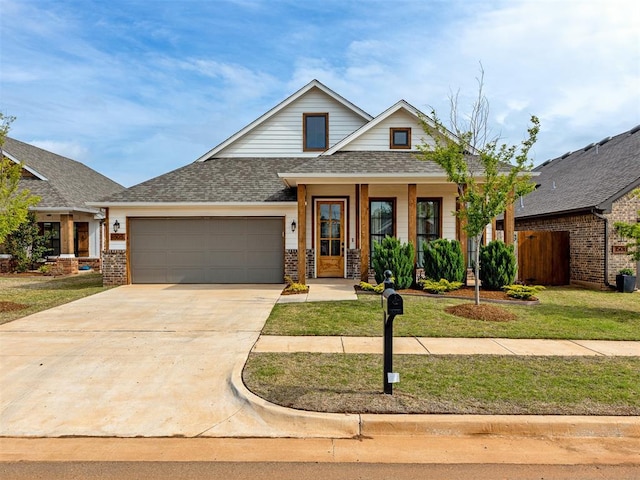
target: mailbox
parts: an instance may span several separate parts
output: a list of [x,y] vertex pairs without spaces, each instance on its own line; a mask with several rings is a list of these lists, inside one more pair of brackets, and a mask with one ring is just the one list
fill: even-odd
[[386,301],[386,311],[387,315],[403,315],[403,299],[400,294],[396,293],[394,289],[388,289],[383,291],[383,297]]

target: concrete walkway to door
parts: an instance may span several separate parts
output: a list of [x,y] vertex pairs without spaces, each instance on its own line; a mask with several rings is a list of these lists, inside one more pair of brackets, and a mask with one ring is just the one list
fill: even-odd
[[261,408],[238,394],[232,385],[232,375],[243,365],[282,289],[282,285],[131,285],[113,289],[0,326],[0,437],[41,437],[86,436],[152,437],[308,436],[308,421],[323,421],[315,436],[350,436],[357,425],[357,417],[350,419],[346,434],[340,417],[335,431],[332,422],[311,413],[294,421],[277,414],[266,417],[255,409]]

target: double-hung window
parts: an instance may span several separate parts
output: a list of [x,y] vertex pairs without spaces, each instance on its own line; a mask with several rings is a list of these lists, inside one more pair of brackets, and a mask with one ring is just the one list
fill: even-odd
[[386,236],[395,237],[395,199],[370,199],[370,263],[373,257],[375,243],[380,243]]
[[303,151],[323,151],[328,149],[329,136],[328,127],[328,113],[303,113]]
[[441,199],[420,198],[417,202],[417,221],[416,225],[417,231],[417,264],[422,266],[424,261],[424,254],[423,243],[432,241],[441,237],[441,218],[442,220],[441,210],[442,204]]

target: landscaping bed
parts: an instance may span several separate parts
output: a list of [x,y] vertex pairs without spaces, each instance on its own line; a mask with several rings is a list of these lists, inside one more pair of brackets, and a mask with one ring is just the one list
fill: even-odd
[[[550,287],[539,294],[540,305],[527,305],[518,301],[499,306],[516,317],[505,321],[472,320],[449,313],[448,308],[468,304],[472,302],[445,296],[404,295],[404,314],[397,317],[394,323],[394,336],[441,337],[583,339],[606,340],[640,340],[640,294],[624,294],[613,292],[594,291],[571,287]],[[380,296],[375,294],[363,295],[355,301],[276,304],[265,325],[262,333],[270,335],[382,336],[382,314]]]

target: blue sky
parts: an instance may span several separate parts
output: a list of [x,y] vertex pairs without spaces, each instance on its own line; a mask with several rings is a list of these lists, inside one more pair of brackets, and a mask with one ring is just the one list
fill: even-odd
[[485,69],[485,92],[491,105],[490,126],[505,142],[518,143],[524,138],[530,114],[539,115],[543,128],[532,154],[536,164],[640,124],[640,3],[635,0],[440,1],[258,0],[109,0],[0,0],[0,112],[16,117],[10,136],[80,161],[128,187],[191,162],[315,78],[374,116],[402,98],[428,114],[432,106],[444,120],[448,118],[450,93],[459,90],[463,113],[476,94],[480,61]]

